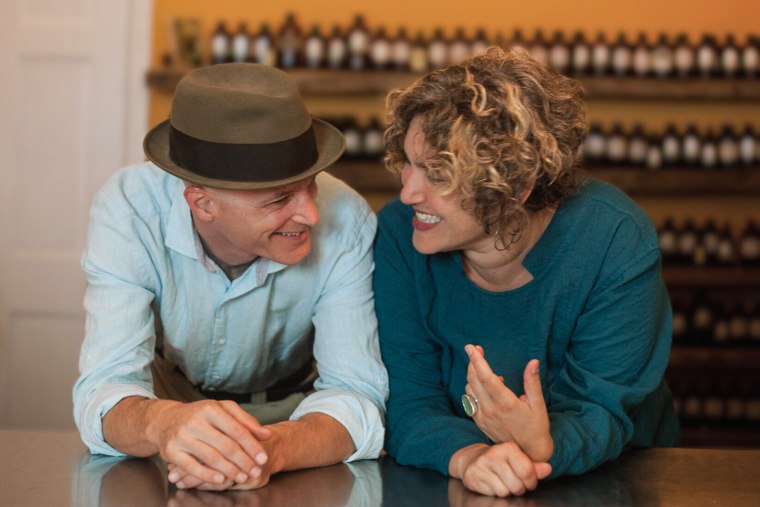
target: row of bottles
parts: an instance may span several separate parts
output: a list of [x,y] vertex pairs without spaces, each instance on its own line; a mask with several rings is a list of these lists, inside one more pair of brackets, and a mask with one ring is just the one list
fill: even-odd
[[734,380],[702,378],[691,382],[686,379],[669,379],[669,383],[673,392],[675,409],[683,426],[691,426],[701,424],[757,428],[760,423],[760,386],[755,382],[744,380]]
[[729,267],[738,265],[750,268],[760,267],[760,228],[755,220],[749,220],[740,235],[735,235],[727,222],[720,229],[712,218],[697,226],[693,219],[687,218],[679,227],[672,218],[666,218],[658,229],[659,241],[663,265],[702,266],[718,266]]
[[346,148],[342,160],[359,160],[380,161],[384,155],[384,128],[378,117],[372,117],[366,122],[361,122],[351,116],[346,116],[335,118],[323,118],[339,129],[344,135],[346,143]]
[[219,22],[211,38],[211,62],[250,61],[279,66],[288,69],[297,67],[364,70],[369,69],[425,71],[461,61],[492,45],[508,48],[523,47],[540,61],[560,72],[568,74],[626,77],[699,77],[754,78],[760,76],[760,37],[751,35],[741,42],[731,33],[720,40],[714,34],[703,34],[699,41],[690,41],[685,32],[672,36],[661,32],[654,41],[642,32],[634,38],[622,32],[611,42],[602,31],[592,39],[579,30],[571,37],[557,29],[549,39],[540,28],[527,38],[520,29],[515,29],[509,38],[501,32],[489,35],[483,28],[470,35],[462,28],[457,28],[450,37],[439,27],[429,37],[421,30],[412,35],[402,26],[392,33],[384,27],[370,28],[361,14],[357,14],[349,27],[334,25],[328,33],[315,23],[308,32],[304,31],[293,13],[289,13],[280,27],[275,31],[264,21],[256,32],[249,31],[246,22],[240,22],[235,32],[230,31],[224,22]]
[[727,124],[721,128],[719,135],[711,128],[699,130],[695,124],[689,124],[686,129],[681,131],[673,124],[668,124],[662,133],[646,132],[641,123],[637,122],[630,130],[626,130],[619,122],[606,129],[598,122],[593,122],[590,127],[588,135],[583,147],[584,166],[589,167],[630,166],[656,170],[669,167],[710,169],[719,168],[747,168],[760,166],[760,139],[751,124],[746,124],[740,132],[734,126]]
[[760,301],[750,294],[744,296],[722,297],[713,296],[705,292],[699,292],[695,294],[683,294],[674,291],[671,295],[671,302],[673,310],[673,345],[751,346],[760,348]]

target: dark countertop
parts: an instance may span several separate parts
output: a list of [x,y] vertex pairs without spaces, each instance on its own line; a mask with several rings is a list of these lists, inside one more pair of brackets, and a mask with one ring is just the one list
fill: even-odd
[[372,460],[276,475],[267,487],[256,491],[216,493],[196,491],[178,491],[166,481],[165,464],[159,459],[124,459],[90,455],[75,432],[57,432],[0,430],[0,507],[49,506],[170,506],[261,507],[410,506],[454,506],[458,507],[537,506],[722,506],[739,507],[760,505],[760,450],[674,449],[630,450],[620,458],[580,477],[567,477],[541,483],[536,491],[519,498],[499,499],[477,495],[465,490],[460,481],[444,477],[436,472],[400,466],[390,459]]

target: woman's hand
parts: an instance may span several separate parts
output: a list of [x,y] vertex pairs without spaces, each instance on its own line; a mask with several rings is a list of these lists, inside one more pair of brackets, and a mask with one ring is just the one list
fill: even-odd
[[524,386],[525,394],[518,398],[503,382],[503,378],[494,374],[485,358],[482,347],[467,344],[465,349],[471,361],[468,368],[466,392],[477,400],[477,409],[472,418],[479,428],[495,443],[514,442],[535,462],[547,462],[554,451],[548,414],[542,391],[539,373],[539,361],[534,359],[527,364],[524,373]]
[[470,490],[481,494],[500,497],[518,496],[535,489],[538,485],[538,481],[548,476],[551,472],[551,466],[546,462],[538,463],[532,461],[515,442],[507,442],[489,446],[485,444],[474,444],[461,449],[454,454],[449,463],[449,473],[452,477],[461,479],[465,487]]

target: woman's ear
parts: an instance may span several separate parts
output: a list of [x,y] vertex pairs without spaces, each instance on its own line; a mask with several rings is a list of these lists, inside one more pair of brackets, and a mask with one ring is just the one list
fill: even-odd
[[518,197],[521,204],[525,204],[533,190],[535,183],[535,179],[531,179],[523,190],[520,191]]
[[205,222],[211,222],[214,218],[214,201],[212,197],[204,187],[193,185],[188,185],[183,194],[193,216],[197,220]]

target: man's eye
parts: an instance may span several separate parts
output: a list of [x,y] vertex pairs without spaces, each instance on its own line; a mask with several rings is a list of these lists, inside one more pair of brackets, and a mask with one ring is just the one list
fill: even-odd
[[286,204],[290,200],[292,196],[289,194],[268,203],[268,205],[276,206],[278,205],[282,205]]

